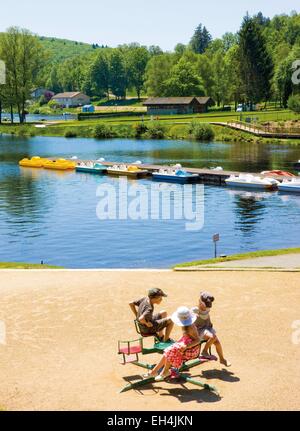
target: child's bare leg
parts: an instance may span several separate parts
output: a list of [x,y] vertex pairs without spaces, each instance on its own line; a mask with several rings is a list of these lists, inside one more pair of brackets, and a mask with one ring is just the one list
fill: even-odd
[[160,375],[164,377],[167,377],[169,375],[169,371],[171,366],[171,364],[167,361],[166,360],[164,368],[161,373]]
[[206,356],[209,355],[209,350],[214,343],[215,341],[215,337],[213,336],[206,336],[205,338],[207,341],[202,351],[202,355]]
[[220,342],[218,338],[216,337],[214,344],[216,348],[216,350],[220,360],[220,363],[228,367],[231,366],[231,363],[224,358],[223,350]]
[[170,335],[173,329],[174,325],[174,324],[170,319],[170,321],[167,326],[166,329],[164,337],[164,342],[168,341],[170,337]]
[[165,367],[166,361],[166,360],[165,356],[163,356],[158,364],[153,368],[149,374],[149,376],[151,376],[153,377],[157,375],[160,370],[164,367]]

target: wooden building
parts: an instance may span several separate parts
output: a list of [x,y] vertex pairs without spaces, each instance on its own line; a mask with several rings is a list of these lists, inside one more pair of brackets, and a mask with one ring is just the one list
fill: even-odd
[[212,98],[208,97],[153,97],[148,99],[143,105],[147,107],[147,113],[150,115],[167,115],[188,114],[203,113],[208,111],[209,106],[213,106],[215,103]]

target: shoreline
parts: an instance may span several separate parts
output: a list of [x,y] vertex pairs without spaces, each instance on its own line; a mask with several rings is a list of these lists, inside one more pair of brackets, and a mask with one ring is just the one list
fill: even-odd
[[[158,139],[157,136],[136,136],[136,127],[142,122],[134,120],[129,124],[123,124],[122,122],[115,124],[111,124],[107,121],[85,120],[86,121],[70,122],[72,124],[60,123],[54,123],[43,128],[36,128],[34,123],[8,125],[0,124],[0,133],[8,136],[27,137],[51,137],[74,138],[92,138],[101,140],[106,139],[134,139],[138,140],[147,139]],[[240,142],[248,142],[262,144],[272,144],[276,143],[286,145],[284,144],[300,146],[300,140],[291,138],[285,139],[259,137],[245,131],[238,131],[228,127],[213,125],[209,123],[201,121],[198,123],[209,124],[215,135],[212,141],[229,143]],[[189,134],[188,129],[190,122],[177,122],[167,124],[167,120],[162,120],[165,131],[165,135],[159,139],[173,140],[185,140],[197,142],[204,142],[194,138]],[[95,137],[95,127],[100,124],[109,127],[111,131],[109,136],[98,138]]]

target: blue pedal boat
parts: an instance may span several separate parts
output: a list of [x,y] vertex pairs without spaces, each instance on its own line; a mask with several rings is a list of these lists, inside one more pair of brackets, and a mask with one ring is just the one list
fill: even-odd
[[95,174],[106,174],[107,172],[107,166],[105,166],[99,163],[93,164],[81,164],[76,167],[76,170],[77,172]]
[[171,170],[173,169],[165,170],[161,169],[160,171],[156,172],[155,171],[152,175],[153,180],[160,181],[176,183],[184,184],[189,183],[193,183],[199,180],[199,175],[186,172],[186,171],[181,169],[177,170]]

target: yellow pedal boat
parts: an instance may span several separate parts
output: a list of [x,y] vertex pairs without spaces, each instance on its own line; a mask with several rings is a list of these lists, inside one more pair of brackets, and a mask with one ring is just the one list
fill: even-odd
[[120,165],[115,165],[107,169],[107,173],[110,175],[119,176],[127,176],[131,178],[138,178],[143,177],[148,175],[148,171],[146,170],[141,169],[136,166],[132,166]]
[[46,162],[44,166],[45,169],[60,170],[75,170],[76,166],[76,163],[63,159],[58,159],[58,160],[51,161],[53,160]]
[[43,168],[46,163],[50,161],[47,159],[42,158],[35,156],[37,157],[33,157],[30,159],[26,158],[22,159],[19,163],[19,165],[23,167],[38,168]]

